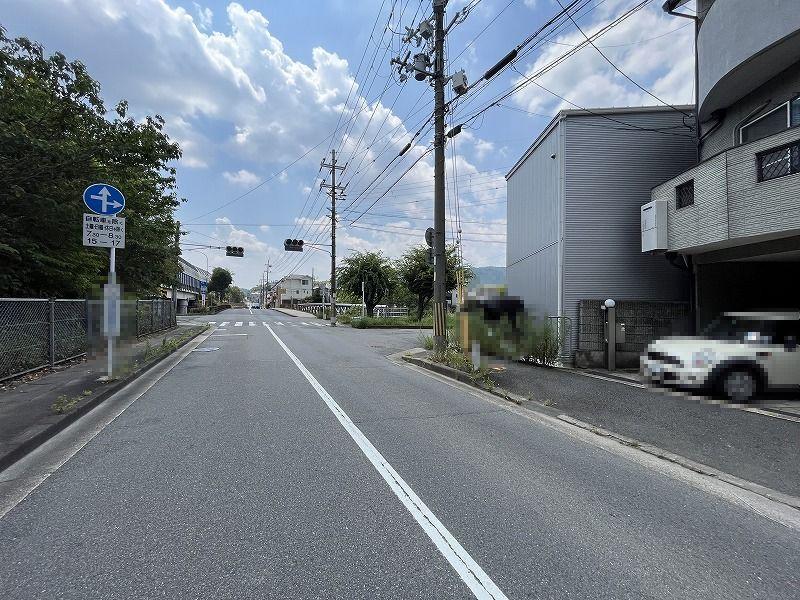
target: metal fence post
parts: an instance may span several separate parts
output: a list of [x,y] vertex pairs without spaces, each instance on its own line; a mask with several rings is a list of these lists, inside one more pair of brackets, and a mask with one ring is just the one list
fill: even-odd
[[150,333],[152,333],[155,329],[155,311],[154,300],[151,300],[150,303],[151,322],[150,329]]
[[49,365],[52,369],[55,363],[55,302],[54,298],[48,298],[49,310]]

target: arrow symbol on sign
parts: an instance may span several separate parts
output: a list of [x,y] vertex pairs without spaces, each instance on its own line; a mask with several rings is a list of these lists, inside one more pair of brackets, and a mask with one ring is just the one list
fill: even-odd
[[121,203],[113,199],[109,202],[108,198],[111,194],[107,187],[103,186],[103,188],[95,195],[89,196],[93,199],[102,201],[102,207],[101,212],[106,213],[110,205],[113,208],[117,208],[123,206]]

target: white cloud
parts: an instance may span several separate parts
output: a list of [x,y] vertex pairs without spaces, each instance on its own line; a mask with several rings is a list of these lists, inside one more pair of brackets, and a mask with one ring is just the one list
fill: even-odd
[[245,187],[251,187],[257,184],[261,181],[257,175],[244,169],[241,169],[235,172],[229,172],[227,171],[223,172],[223,177],[228,181],[233,184]]
[[[692,27],[680,28],[675,19],[663,14],[658,6],[652,5],[634,14],[593,42],[625,73],[665,101],[675,104],[691,103],[693,75]],[[616,71],[593,47],[587,46],[536,80],[544,86],[582,107],[592,108],[614,106],[660,105],[653,97],[637,88]],[[529,84],[513,97],[515,102],[526,110],[539,113],[551,113],[562,108],[576,108],[570,104],[562,101],[534,84]],[[567,33],[552,41],[525,71],[526,78],[586,39],[572,26]],[[620,1],[612,1],[600,6],[593,14],[591,21],[580,23],[582,29],[589,36],[621,14],[628,6]]]
[[[164,115],[167,133],[183,147],[182,166],[208,169],[208,178],[216,172],[234,185],[249,186],[260,181],[251,170],[213,171],[220,156],[248,163],[252,170],[265,175],[315,146],[324,134],[333,130],[342,112],[344,124],[353,116],[353,98],[345,110],[344,101],[352,87],[356,101],[355,125],[339,146],[344,160],[350,159],[345,179],[350,180],[349,198],[354,198],[383,168],[388,156],[395,154],[411,139],[401,118],[388,107],[360,96],[345,59],[321,47],[312,48],[307,64],[288,55],[263,14],[233,1],[217,15],[193,2],[193,13],[162,0],[5,0],[4,25],[15,22],[18,32],[46,42],[48,50],[58,50],[87,64],[89,71],[103,85],[103,95],[110,106],[119,98],[128,98],[132,112]],[[381,248],[396,257],[416,238],[368,232],[348,233],[343,228],[342,248]],[[274,250],[256,235],[231,225],[229,220],[219,220],[217,237],[263,254]],[[431,137],[426,131],[381,182],[382,191],[422,152]],[[430,155],[404,178],[403,183],[429,186],[434,176]],[[480,140],[464,147],[479,159],[491,150],[491,142]],[[304,160],[315,167],[325,150],[324,144]],[[459,157],[459,174],[478,171],[463,157]],[[465,202],[489,197],[486,192],[464,192]],[[319,185],[317,181],[301,188],[304,195],[313,194]],[[232,259],[236,269],[249,268],[247,259]],[[413,215],[424,212],[416,203],[403,209]],[[252,269],[255,274],[261,266],[254,264]],[[279,181],[289,178],[282,172]]]
[[207,7],[200,6],[197,2],[193,2],[200,26],[204,30],[208,30],[212,27],[213,23],[213,13],[211,9]]

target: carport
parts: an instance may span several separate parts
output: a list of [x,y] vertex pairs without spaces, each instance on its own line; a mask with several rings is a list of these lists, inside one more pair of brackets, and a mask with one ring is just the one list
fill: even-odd
[[695,282],[696,319],[698,332],[723,311],[759,311],[800,310],[800,296],[797,291],[800,283],[800,236],[769,240],[693,255]]

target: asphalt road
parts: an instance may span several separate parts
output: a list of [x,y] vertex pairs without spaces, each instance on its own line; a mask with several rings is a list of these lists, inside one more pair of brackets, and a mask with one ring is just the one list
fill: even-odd
[[498,598],[800,598],[800,536],[796,524],[779,522],[693,480],[634,457],[636,450],[615,451],[537,418],[533,418],[385,358],[395,349],[414,344],[415,332],[337,330],[270,311],[237,310],[216,315],[217,331],[200,345],[215,350],[190,354],[0,520],[0,596],[7,598]]

